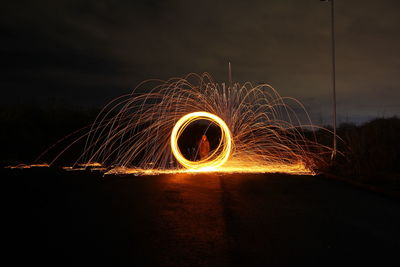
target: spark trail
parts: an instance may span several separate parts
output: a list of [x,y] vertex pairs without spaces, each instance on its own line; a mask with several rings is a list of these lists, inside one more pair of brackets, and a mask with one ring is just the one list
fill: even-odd
[[[147,174],[190,172],[278,172],[302,174],[313,174],[318,166],[324,163],[324,157],[330,153],[331,149],[320,144],[315,139],[305,138],[304,129],[313,130],[317,128],[312,123],[303,105],[295,99],[280,96],[276,90],[266,83],[255,86],[248,82],[244,84],[235,83],[230,86],[214,82],[209,74],[205,73],[201,75],[190,74],[183,78],[174,78],[167,81],[148,80],[140,84],[132,93],[117,98],[108,104],[98,115],[91,127],[75,141],[85,139],[83,152],[76,162],[89,165],[95,163],[107,167],[108,173],[124,173]],[[194,160],[186,158],[182,153],[178,143],[180,137],[187,127],[199,120],[218,126],[221,136],[218,144],[205,160]],[[68,145],[60,155],[70,147]],[[57,156],[51,164],[57,161]]]

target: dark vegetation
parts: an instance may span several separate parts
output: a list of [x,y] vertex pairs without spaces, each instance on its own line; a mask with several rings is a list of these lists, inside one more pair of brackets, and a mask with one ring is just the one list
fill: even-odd
[[[398,186],[400,182],[400,118],[393,117],[375,119],[362,125],[347,123],[341,124],[338,130],[338,135],[342,138],[338,142],[338,148],[340,152],[335,163],[331,165],[329,172],[363,183],[393,185]],[[53,107],[24,106],[16,108],[0,108],[0,145],[1,149],[0,160],[1,165],[33,162],[40,154],[63,137],[93,122],[99,110],[80,110],[64,107]],[[326,131],[318,131],[317,136],[318,142],[328,146],[332,146],[332,135]],[[79,133],[62,143],[58,149],[56,149],[43,158],[48,161],[75,138],[79,136]],[[81,153],[81,150],[74,151],[72,148],[62,159],[67,162],[75,160],[77,153]],[[185,137],[180,145],[187,146]],[[213,146],[215,140],[210,140]],[[81,149],[78,144],[75,149]],[[211,131],[216,130],[211,127]]]
[[[337,130],[338,136],[343,140],[338,140],[338,150],[340,151],[335,162],[331,166],[329,171],[339,176],[359,182],[379,186],[392,186],[398,188],[400,187],[400,119],[396,117],[390,118],[377,118],[359,126],[349,123],[342,123]],[[332,134],[321,131],[317,133],[319,142],[331,146],[332,142]]]

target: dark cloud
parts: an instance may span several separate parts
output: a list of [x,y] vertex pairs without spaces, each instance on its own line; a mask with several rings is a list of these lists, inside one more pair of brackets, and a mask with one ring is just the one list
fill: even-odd
[[[36,100],[42,102],[49,98],[56,97],[84,105],[100,105],[134,87],[142,80],[149,78],[166,78],[185,75],[190,72],[210,72],[219,82],[227,79],[227,62],[232,61],[235,81],[269,82],[283,95],[296,97],[304,102],[317,120],[328,122],[330,114],[330,5],[316,0],[234,1],[100,1],[10,1],[0,11],[0,28],[2,36],[0,51],[2,57],[0,81],[5,103]],[[373,116],[399,114],[400,109],[395,100],[399,99],[400,65],[400,37],[399,2],[388,0],[380,1],[336,0],[337,52],[337,87],[340,118],[367,118]]]

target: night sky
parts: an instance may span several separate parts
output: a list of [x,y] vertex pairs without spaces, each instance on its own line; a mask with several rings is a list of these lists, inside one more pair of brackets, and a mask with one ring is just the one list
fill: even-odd
[[[151,78],[166,79],[192,73],[210,72],[217,81],[223,82],[227,80],[228,61],[232,62],[234,81],[268,82],[284,96],[293,96],[305,104],[316,124],[330,124],[331,93],[330,5],[317,0],[204,1],[72,1],[63,1],[3,1],[0,11],[1,50],[1,105],[16,106],[26,104],[44,105],[55,101],[75,106],[100,107],[115,97],[128,92],[143,80]],[[393,0],[336,0],[337,88],[339,122],[349,121],[360,122],[376,117],[400,115],[400,2]]]

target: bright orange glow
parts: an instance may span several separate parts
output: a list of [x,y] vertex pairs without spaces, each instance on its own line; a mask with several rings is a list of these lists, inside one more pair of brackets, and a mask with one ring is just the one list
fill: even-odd
[[89,163],[78,164],[78,166],[83,167],[100,167],[104,166],[100,163],[96,162],[87,162]]
[[175,169],[171,170],[155,169],[140,169],[119,167],[109,170],[104,174],[123,174],[146,175],[158,175],[167,174],[186,173],[190,173],[194,174],[199,173],[224,173],[228,174],[239,173],[283,173],[301,175],[315,175],[316,173],[308,168],[301,162],[294,164],[281,164],[261,165],[245,164],[237,162],[228,162],[230,163],[227,167],[227,164],[216,168],[212,167],[206,167],[199,169]]
[[29,165],[25,164],[20,164],[13,166],[7,166],[4,168],[15,169],[26,169],[40,167],[49,167],[49,165],[45,163],[41,163],[43,164],[33,164]]
[[[219,117],[215,115],[208,112],[195,112],[187,114],[178,120],[173,129],[171,134],[170,141],[171,149],[173,154],[179,163],[186,168],[190,170],[210,170],[215,169],[226,163],[231,153],[232,147],[232,139],[230,131],[228,127],[224,121]],[[202,160],[198,161],[191,161],[187,159],[182,155],[178,145],[178,140],[181,135],[187,126],[198,120],[208,120],[214,123],[220,127],[222,133],[220,142],[217,148],[206,158]]]
[[92,171],[106,171],[107,169],[101,163],[95,162],[87,162],[89,163],[77,164],[75,165],[77,166],[65,166],[61,168],[65,170],[68,171],[79,171],[89,169]]

